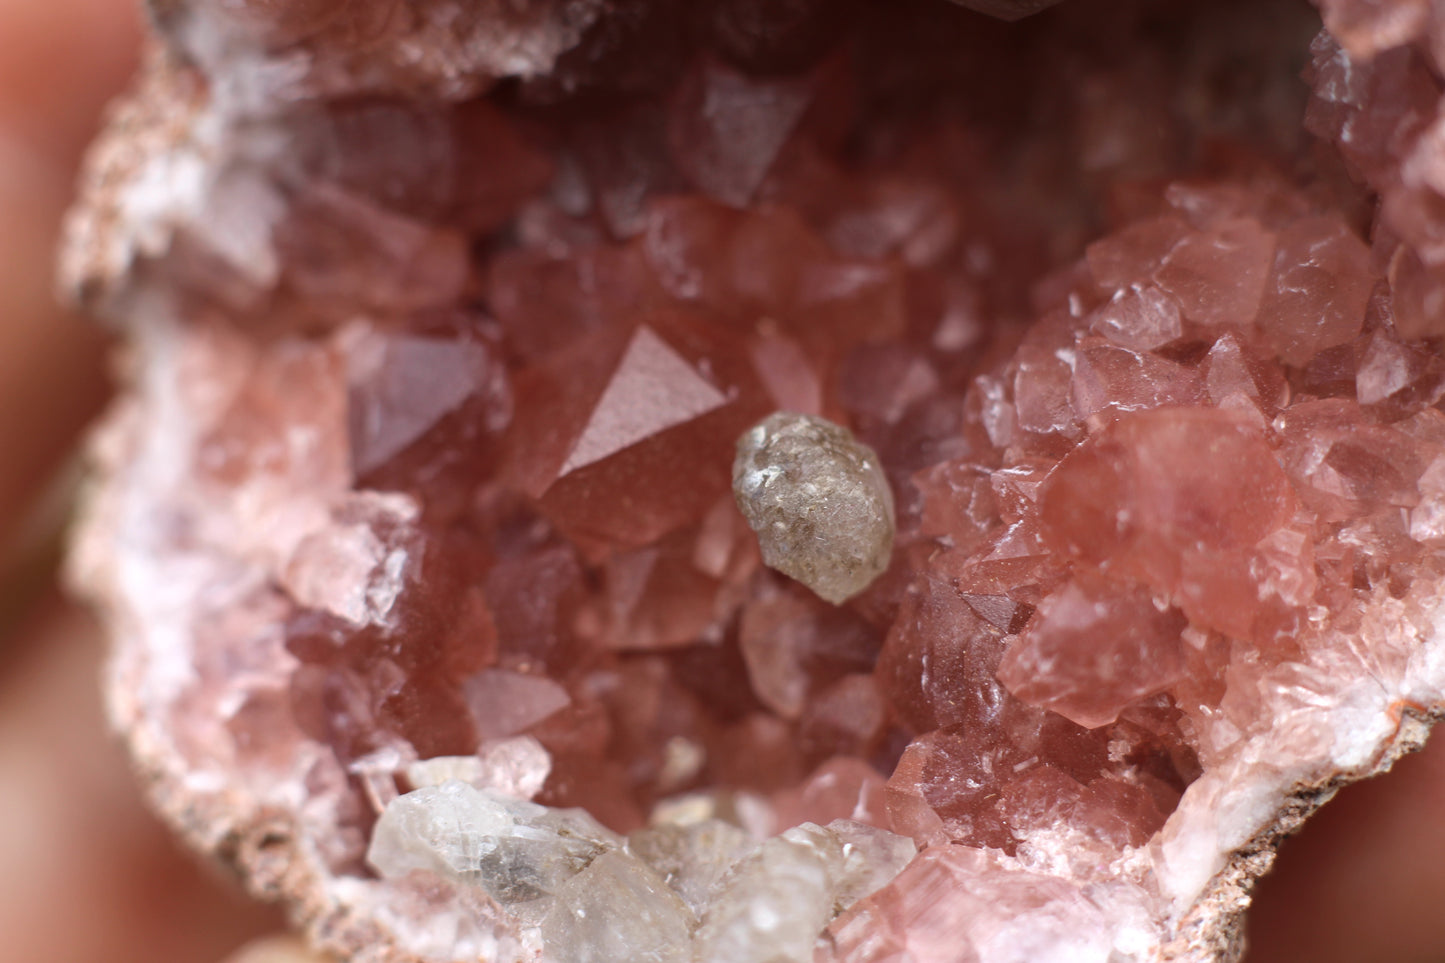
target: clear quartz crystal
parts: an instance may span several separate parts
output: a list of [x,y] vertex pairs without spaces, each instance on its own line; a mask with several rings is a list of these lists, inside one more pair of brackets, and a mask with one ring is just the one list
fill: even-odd
[[863,590],[888,567],[894,535],[894,500],[876,453],[856,440],[848,430],[819,417],[780,411],[754,426],[739,439],[733,469],[733,489],[739,508],[758,536],[764,563],[803,583],[823,598],[837,605]]
[[766,841],[732,868],[707,912],[696,937],[697,959],[717,963],[802,963],[811,959],[818,934],[832,918],[861,896],[888,882],[916,853],[911,840],[844,821],[836,821],[825,828],[807,822]]
[[620,846],[618,838],[580,810],[557,810],[477,789],[463,782],[451,781],[400,796],[388,806],[376,823],[367,859],[383,877],[399,877],[418,869],[480,886],[503,905],[526,903],[552,894],[603,852]]
[[604,852],[584,869],[561,885],[552,908],[540,926],[548,958],[556,963],[685,963],[691,959],[690,937],[696,920],[690,908],[664,880],[637,857],[621,852]]
[[[837,820],[825,828],[808,822],[756,845],[744,830],[716,819],[638,829],[625,842],[579,810],[560,810],[502,796],[454,779],[402,795],[386,806],[374,829],[367,860],[384,878],[398,879],[420,870],[466,886],[476,886],[517,915],[537,922],[548,963],[687,963],[807,963],[820,932],[842,911],[889,883],[917,853],[912,839],[851,821]],[[433,771],[457,767],[452,759]]]
[[629,835],[628,848],[666,878],[668,883],[696,914],[703,912],[722,878],[734,861],[752,848],[753,842],[745,831],[735,825],[716,819],[708,819],[689,825],[660,825],[639,830]]

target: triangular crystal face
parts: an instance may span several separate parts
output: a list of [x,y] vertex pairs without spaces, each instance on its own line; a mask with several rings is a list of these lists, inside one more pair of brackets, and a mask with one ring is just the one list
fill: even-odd
[[706,379],[650,328],[642,325],[634,332],[618,367],[598,401],[587,424],[560,471],[559,478],[601,460],[648,437],[698,417],[725,404],[729,398]]
[[474,343],[437,338],[400,337],[389,340],[377,371],[352,386],[350,419],[354,470],[362,475],[388,462],[427,432],[440,419],[458,407],[479,388],[486,361],[485,350]]
[[814,91],[808,79],[755,78],[713,62],[696,77],[697,86],[685,100],[683,116],[675,120],[672,135],[677,163],[703,192],[737,208],[747,206],[812,101]]

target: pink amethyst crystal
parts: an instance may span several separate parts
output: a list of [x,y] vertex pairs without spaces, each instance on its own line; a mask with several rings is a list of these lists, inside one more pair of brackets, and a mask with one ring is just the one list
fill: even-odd
[[[99,479],[72,561],[76,582],[101,608],[116,643],[108,696],[160,809],[196,847],[238,866],[256,894],[285,901],[318,945],[357,961],[1126,961],[1239,959],[1241,913],[1278,840],[1340,785],[1390,766],[1445,708],[1445,145],[1439,73],[1445,26],[1425,3],[1320,0],[1325,29],[1285,0],[1190,5],[1074,0],[1012,25],[939,1],[790,0],[274,3],[159,3],[151,61],[95,151],[62,266],[73,296],[130,333],[129,386],[95,445]],[[744,433],[755,424],[804,426],[807,444],[790,453]],[[1030,0],[965,3],[1006,20],[1047,6]]]

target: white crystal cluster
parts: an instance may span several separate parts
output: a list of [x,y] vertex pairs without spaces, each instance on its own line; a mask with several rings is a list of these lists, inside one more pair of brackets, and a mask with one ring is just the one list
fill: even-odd
[[515,917],[538,928],[544,958],[559,963],[803,963],[812,960],[820,932],[845,909],[890,882],[916,855],[911,839],[851,821],[837,820],[825,827],[807,823],[758,843],[737,826],[712,818],[685,823],[661,823],[621,838],[580,810],[557,810],[453,780],[400,795],[382,812],[373,834],[367,859],[383,878],[398,879],[420,870],[483,891]]

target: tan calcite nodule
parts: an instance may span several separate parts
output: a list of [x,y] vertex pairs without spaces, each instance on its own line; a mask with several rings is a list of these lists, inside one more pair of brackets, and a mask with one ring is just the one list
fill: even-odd
[[740,436],[733,468],[733,490],[740,510],[760,539],[763,563],[802,582],[824,599],[837,605],[862,591],[886,569],[892,552],[895,522],[892,494],[877,455],[841,427],[814,416],[778,412]]

